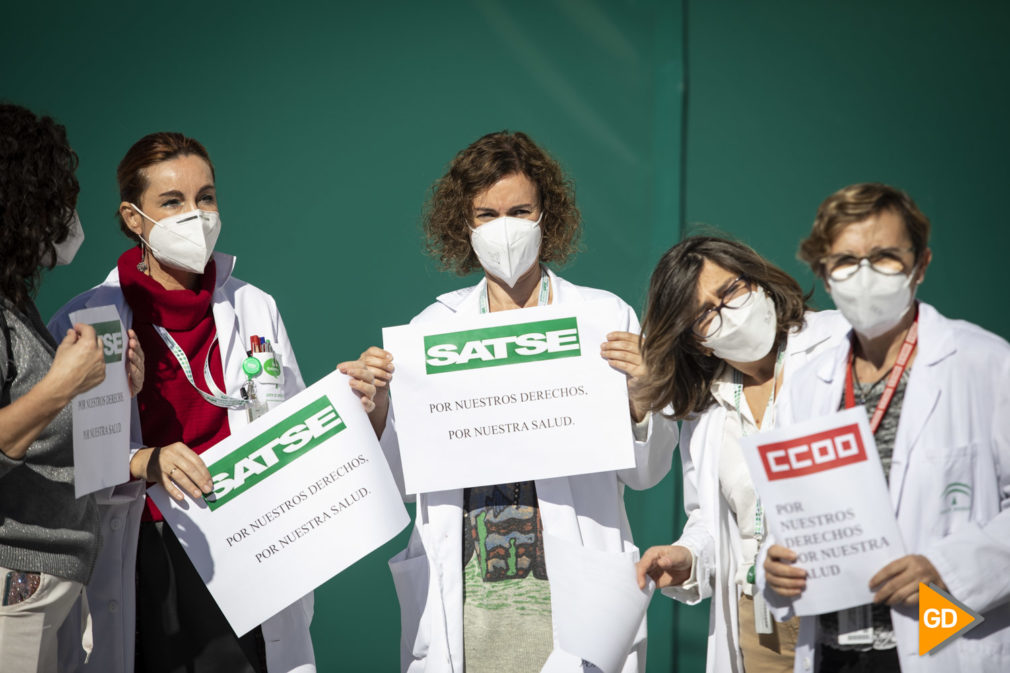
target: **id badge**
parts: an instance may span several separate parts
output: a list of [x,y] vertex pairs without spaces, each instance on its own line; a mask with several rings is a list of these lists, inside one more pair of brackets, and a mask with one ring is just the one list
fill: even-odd
[[773,618],[769,607],[760,591],[755,591],[753,597],[753,601],[755,628],[757,634],[772,634],[774,630]]
[[872,608],[869,604],[844,610],[838,613],[838,624],[839,628],[838,643],[842,645],[872,645],[874,641],[872,622]]

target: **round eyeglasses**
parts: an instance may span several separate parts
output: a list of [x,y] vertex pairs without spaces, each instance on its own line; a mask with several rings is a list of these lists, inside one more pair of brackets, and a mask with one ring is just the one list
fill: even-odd
[[870,255],[860,256],[849,254],[834,254],[823,257],[820,261],[828,277],[838,281],[845,280],[853,276],[863,265],[868,265],[877,272],[884,275],[896,275],[906,272],[906,265],[902,258],[903,253],[914,252],[914,248],[884,248],[873,251]]
[[720,302],[717,306],[711,307],[702,312],[692,324],[691,330],[694,335],[703,339],[707,338],[718,332],[722,325],[722,310],[727,309],[731,310],[745,307],[751,300],[754,293],[754,288],[750,280],[743,276],[739,276],[725,290],[720,298]]

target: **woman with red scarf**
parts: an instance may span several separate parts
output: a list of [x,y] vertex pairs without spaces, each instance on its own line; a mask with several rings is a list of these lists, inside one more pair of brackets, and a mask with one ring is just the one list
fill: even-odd
[[[50,329],[60,329],[70,312],[87,306],[116,305],[125,324],[133,327],[146,354],[146,383],[138,398],[132,433],[138,447],[130,461],[131,480],[101,498],[103,545],[95,578],[87,589],[94,620],[95,650],[89,662],[64,660],[64,670],[126,672],[165,673],[197,670],[260,673],[316,671],[308,625],[313,611],[311,593],[241,638],[236,636],[152,500],[142,497],[145,482],[159,483],[178,501],[212,492],[211,476],[199,455],[248,421],[249,411],[242,389],[249,379],[241,369],[252,336],[268,339],[283,370],[283,391],[286,399],[305,388],[286,331],[272,296],[231,276],[235,258],[213,250],[221,227],[213,166],[203,145],[178,133],[155,133],[142,138],[127,153],[118,167],[120,228],[138,245],[124,252],[105,282],[73,300],[51,321]],[[367,411],[374,407],[372,375],[356,361],[340,364]]]

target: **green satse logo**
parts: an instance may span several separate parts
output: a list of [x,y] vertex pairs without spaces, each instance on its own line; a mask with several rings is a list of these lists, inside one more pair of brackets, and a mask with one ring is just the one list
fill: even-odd
[[432,374],[569,357],[577,357],[581,354],[577,321],[575,317],[508,325],[428,336],[424,340],[427,373]]
[[275,358],[270,358],[265,362],[264,367],[264,371],[269,375],[275,378],[279,377],[281,372],[280,368]]
[[208,467],[213,476],[214,492],[204,497],[210,509],[215,510],[346,428],[345,424],[327,397],[323,396],[299,410]]
[[96,323],[93,326],[99,339],[102,343],[104,359],[105,364],[122,361],[124,349],[124,340],[122,328],[120,322],[116,320]]

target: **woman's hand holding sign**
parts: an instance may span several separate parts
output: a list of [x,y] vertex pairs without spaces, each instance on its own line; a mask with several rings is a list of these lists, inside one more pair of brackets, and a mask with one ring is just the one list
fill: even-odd
[[371,346],[361,354],[359,360],[373,377],[374,395],[372,399],[374,406],[368,413],[375,435],[381,438],[389,408],[389,387],[394,371],[393,358],[392,354],[376,346]]
[[645,379],[648,371],[640,350],[640,336],[629,332],[618,331],[607,334],[607,341],[601,344],[601,354],[611,366],[627,374],[627,381],[630,411],[635,423],[641,422],[645,416],[645,409],[635,402],[641,383]]

